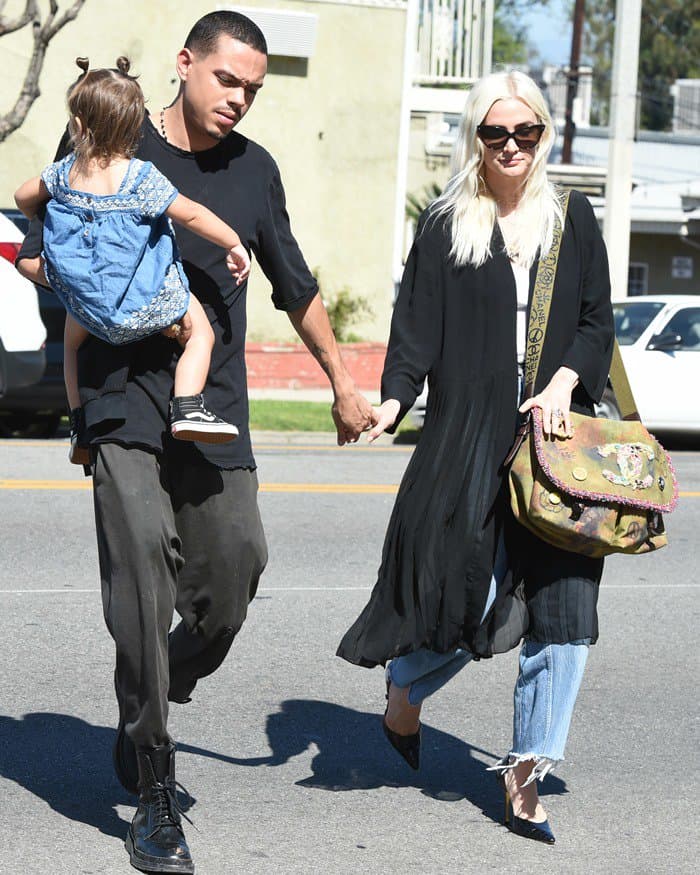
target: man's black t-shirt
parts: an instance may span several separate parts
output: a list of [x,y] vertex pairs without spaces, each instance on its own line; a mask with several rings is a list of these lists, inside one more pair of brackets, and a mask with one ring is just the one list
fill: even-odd
[[[216,337],[204,401],[213,412],[238,426],[241,435],[231,444],[207,445],[173,441],[167,430],[168,403],[172,393],[174,369],[180,349],[175,342],[159,335],[121,347],[111,346],[91,336],[79,350],[78,363],[81,397],[91,429],[98,442],[116,442],[176,454],[177,459],[195,461],[202,456],[221,468],[255,468],[249,434],[245,352],[247,282],[237,288],[225,264],[226,251],[175,224],[176,237],[191,288],[209,315]],[[319,291],[291,231],[281,179],[275,162],[263,148],[234,131],[210,150],[188,153],[164,141],[147,117],[137,157],[152,162],[182,194],[208,207],[239,234],[244,245],[254,254],[272,286],[272,300],[277,309],[291,311],[309,302]],[[19,257],[34,257],[41,248],[40,233],[35,229],[28,234]]]

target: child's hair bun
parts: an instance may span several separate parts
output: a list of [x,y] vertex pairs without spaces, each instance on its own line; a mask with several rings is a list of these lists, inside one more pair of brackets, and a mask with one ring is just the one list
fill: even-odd
[[128,58],[124,56],[120,56],[116,62],[116,66],[120,73],[124,75],[128,75],[130,68],[130,62]]
[[77,57],[75,61],[77,66],[81,69],[83,73],[87,73],[89,68],[89,59],[86,57]]

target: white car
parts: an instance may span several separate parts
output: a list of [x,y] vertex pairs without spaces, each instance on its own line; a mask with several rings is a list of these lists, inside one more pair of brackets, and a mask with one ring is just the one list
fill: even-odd
[[[670,295],[652,295],[631,298],[613,304],[616,334],[632,391],[643,423],[652,431],[700,434],[700,296]],[[596,409],[599,416],[619,420],[620,414],[612,390],[608,388]],[[427,384],[411,411],[412,422],[419,428],[423,424],[427,399]]]
[[[652,431],[693,433],[700,434],[700,296],[670,295],[648,295],[613,303],[616,334],[629,380],[643,423]],[[619,418],[619,412],[609,389],[600,404],[599,415]]]
[[37,293],[33,284],[21,276],[13,265],[24,235],[8,217],[0,213],[0,396],[13,389],[34,384],[41,379],[45,366],[45,350],[46,330],[40,315]]

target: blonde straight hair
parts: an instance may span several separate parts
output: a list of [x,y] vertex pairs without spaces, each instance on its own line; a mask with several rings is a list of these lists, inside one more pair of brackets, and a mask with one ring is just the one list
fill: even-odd
[[526,180],[518,208],[519,219],[515,238],[510,243],[518,255],[518,260],[527,266],[533,264],[539,250],[545,255],[551,247],[555,221],[564,222],[558,193],[546,176],[546,163],[555,139],[553,123],[541,91],[531,78],[520,72],[493,73],[482,78],[470,90],[462,116],[451,162],[451,177],[443,193],[432,205],[431,214],[451,217],[451,255],[458,265],[472,264],[478,268],[491,256],[491,241],[497,218],[496,203],[481,174],[485,147],[477,137],[477,130],[496,101],[517,98],[530,108],[545,127]]

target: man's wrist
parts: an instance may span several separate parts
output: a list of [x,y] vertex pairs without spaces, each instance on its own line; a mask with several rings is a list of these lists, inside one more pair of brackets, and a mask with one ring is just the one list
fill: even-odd
[[333,342],[326,348],[314,347],[314,353],[329,380],[336,402],[353,396],[357,391],[357,387],[342,358],[334,337]]
[[357,388],[354,381],[347,372],[335,380],[331,378],[331,384],[334,395],[335,401],[342,401],[352,397],[357,394]]

